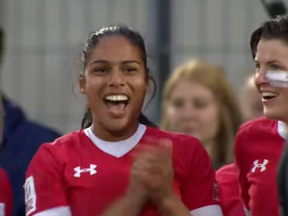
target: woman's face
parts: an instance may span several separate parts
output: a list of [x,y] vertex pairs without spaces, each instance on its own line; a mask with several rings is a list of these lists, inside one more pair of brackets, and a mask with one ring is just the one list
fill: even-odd
[[275,39],[271,39],[267,40],[265,39],[261,39],[258,44],[255,58],[256,68],[256,72],[254,80],[258,90],[261,94],[264,110],[264,114],[266,117],[283,121],[288,122],[287,109],[288,111],[288,88],[282,87],[278,87],[271,85],[267,79],[266,75],[268,71],[288,71],[288,45],[281,40]]
[[101,39],[97,45],[91,53],[85,69],[84,78],[80,78],[79,85],[81,93],[86,94],[88,106],[91,110],[94,118],[94,123],[106,130],[116,132],[118,131],[129,130],[133,124],[137,123],[137,119],[141,110],[146,91],[148,87],[147,80],[147,76],[139,48],[131,43],[129,40],[121,36],[108,36]]
[[212,91],[200,84],[194,82],[187,79],[181,78],[178,82],[172,92],[167,104],[166,108],[168,120],[170,127],[169,129],[182,133],[193,136],[197,138],[203,143],[213,141],[217,135],[218,130],[219,126],[219,114],[218,105]]

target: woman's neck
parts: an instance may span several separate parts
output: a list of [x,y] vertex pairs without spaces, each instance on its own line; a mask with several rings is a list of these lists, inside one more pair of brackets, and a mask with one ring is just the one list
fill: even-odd
[[100,139],[106,141],[111,142],[115,142],[125,140],[132,136],[137,130],[139,124],[137,121],[134,125],[131,124],[124,128],[120,130],[115,131],[111,130],[108,130],[97,123],[93,123],[91,127],[94,134],[96,136]]
[[215,147],[215,142],[211,140],[211,141],[202,142],[202,144],[206,150],[208,154],[212,161],[217,160],[216,155],[215,157],[215,152],[214,145]]

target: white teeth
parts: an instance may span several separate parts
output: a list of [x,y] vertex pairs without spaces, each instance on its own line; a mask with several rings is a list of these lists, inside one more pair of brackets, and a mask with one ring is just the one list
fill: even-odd
[[262,92],[261,95],[262,93],[262,97],[274,97],[278,95],[277,93],[267,92]]
[[105,99],[105,100],[112,101],[128,101],[128,97],[125,95],[108,95],[110,96],[106,96]]

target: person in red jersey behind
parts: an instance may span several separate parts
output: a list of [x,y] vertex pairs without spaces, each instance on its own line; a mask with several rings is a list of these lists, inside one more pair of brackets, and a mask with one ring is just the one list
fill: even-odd
[[238,179],[238,174],[237,176],[238,171],[237,168],[234,163],[232,163],[222,167],[218,170],[216,172],[216,180],[218,184],[219,197],[221,198],[221,205],[223,213],[226,216],[245,216],[243,205],[240,199],[239,190],[238,183],[237,185]]
[[235,162],[239,170],[240,193],[247,213],[253,216],[271,215],[275,216],[279,215],[279,206],[277,194],[276,174],[278,161],[280,157],[287,132],[288,114],[287,116],[288,102],[288,91],[286,79],[288,72],[288,18],[284,16],[266,22],[253,32],[251,38],[250,43],[252,54],[256,64],[255,83],[262,97],[262,102],[264,109],[264,117],[244,123],[239,129],[235,142]]
[[[242,199],[241,201],[240,197],[239,187],[238,180],[238,171],[236,165],[233,163],[222,166],[219,170],[216,171],[216,180],[218,184],[219,191],[219,195],[221,199],[221,205],[224,216],[245,216]],[[246,80],[243,87],[239,100],[243,118],[246,121],[257,118],[263,115],[263,108],[261,100],[261,96],[255,85],[254,79],[254,75],[250,75]]]
[[163,132],[149,123],[148,119],[141,113],[145,95],[148,90],[149,80],[146,51],[143,39],[140,34],[123,25],[106,26],[90,35],[82,54],[83,70],[79,77],[79,91],[86,96],[88,111],[82,124],[85,129],[67,134],[51,143],[42,145],[32,160],[26,174],[25,192],[27,216],[35,215],[40,216],[69,216],[93,216],[97,215],[106,216],[156,216],[160,215],[171,216],[222,216],[217,195],[217,188],[211,162],[206,152],[197,139],[183,135]]
[[12,194],[9,181],[4,171],[0,168],[0,215],[6,216],[10,216],[12,207]]

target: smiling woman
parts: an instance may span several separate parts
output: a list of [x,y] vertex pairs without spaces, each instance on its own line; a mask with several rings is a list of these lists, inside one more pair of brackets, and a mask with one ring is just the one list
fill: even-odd
[[[123,88],[122,84],[120,82],[121,90],[114,94],[116,88],[110,88],[109,92],[102,92],[100,103],[96,105],[94,111],[100,114],[101,118],[96,118],[100,121],[104,119],[104,123],[108,121],[107,116],[103,115],[105,109],[111,115],[116,114],[115,113],[119,115],[127,113],[127,118],[131,114],[143,124],[154,127],[156,126],[150,121],[140,112],[142,108],[143,102],[133,110],[129,111],[130,104],[137,102],[137,98],[140,99],[144,97],[148,88],[149,79],[155,84],[154,80],[149,75],[149,69],[147,65],[146,51],[145,46],[142,40],[141,35],[137,34],[133,35],[121,28],[109,28],[104,29],[104,27],[101,32],[92,32],[89,37],[86,45],[83,51],[82,58],[84,71],[79,78],[79,87],[81,93],[85,94],[87,90],[85,86],[85,76],[89,78],[97,77],[99,83],[97,87],[101,87],[101,83],[108,84],[113,87],[117,82],[121,81],[124,76],[130,80],[130,84]],[[91,111],[96,102],[92,104],[87,104],[88,108],[82,121],[82,128],[86,128],[92,125],[92,115]],[[95,52],[92,51],[102,37],[104,41],[98,47]],[[108,57],[103,55],[103,49],[109,50]],[[103,111],[98,112],[101,107],[99,104],[106,105]],[[115,53],[115,46],[119,46],[119,53]],[[136,77],[136,85],[131,85],[131,80],[135,80]],[[111,121],[110,120],[111,125],[118,126]],[[121,55],[122,59],[114,58]],[[130,46],[131,42],[135,46]],[[136,95],[132,97],[133,92]],[[96,60],[91,62],[91,59]]]
[[83,70],[79,77],[79,91],[85,96],[87,101],[86,105],[89,109],[90,117],[86,128],[79,131],[70,133],[50,143],[44,144],[38,151],[31,162],[27,172],[25,186],[27,215],[48,216],[78,216],[82,215],[89,216],[157,216],[161,215],[178,216],[222,216],[221,209],[218,204],[214,174],[209,157],[201,145],[195,138],[182,135],[163,132],[156,127],[152,128],[144,124],[148,120],[140,113],[148,86],[149,80],[144,41],[140,34],[122,25],[103,27],[103,28],[90,34],[82,56]]
[[235,143],[235,158],[239,173],[239,181],[241,188],[241,195],[245,205],[246,210],[251,212],[252,216],[269,215],[279,215],[278,201],[277,196],[276,173],[278,162],[283,148],[284,140],[287,134],[288,117],[287,113],[288,107],[288,88],[274,84],[276,80],[278,82],[282,80],[283,72],[288,71],[288,16],[282,16],[264,23],[252,33],[250,41],[251,52],[256,64],[256,70],[254,78],[255,83],[258,90],[261,94],[265,118],[257,119],[242,125],[238,131]]
[[[258,43],[257,47],[257,51],[255,54],[256,70],[255,79],[255,83],[259,90],[262,95],[262,100],[264,108],[264,115],[267,117],[276,119],[288,122],[288,117],[286,113],[288,106],[286,99],[288,95],[288,88],[280,88],[276,85],[275,87],[275,80],[281,80],[281,75],[285,75],[285,71],[288,71],[288,65],[287,61],[288,57],[288,47],[287,42],[285,42],[276,38],[270,38],[264,34],[261,39]],[[286,77],[288,74],[288,72],[286,72]]]
[[[91,111],[96,121],[101,122],[97,125],[102,125],[111,133],[115,134],[115,130],[120,134],[124,134],[128,137],[119,137],[120,140],[130,137],[135,131],[138,125],[137,120],[141,111],[143,103],[143,99],[148,89],[149,79],[145,46],[141,43],[141,36],[136,34],[133,36],[125,35],[125,30],[116,28],[112,31],[107,28],[99,32],[92,32],[89,37],[88,42],[83,52],[82,58],[84,69],[83,73],[79,78],[79,88],[81,93],[87,95],[87,105]],[[121,133],[119,129],[126,131],[130,131],[130,133]],[[93,127],[98,127],[94,123]],[[98,129],[93,129],[94,133]],[[97,49],[93,48],[97,45]],[[130,125],[132,121],[134,125]]]

